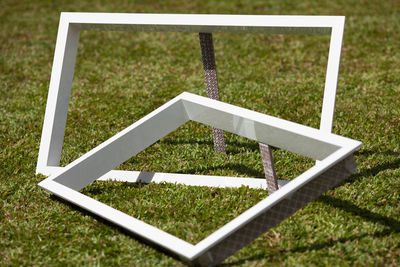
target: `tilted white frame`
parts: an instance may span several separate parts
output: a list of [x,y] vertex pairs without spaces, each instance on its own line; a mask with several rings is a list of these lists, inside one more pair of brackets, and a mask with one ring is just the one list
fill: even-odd
[[[292,122],[266,115],[218,101],[185,92],[176,97],[71,163],[40,183],[41,187],[68,201],[121,227],[179,256],[184,260],[206,266],[216,264],[227,255],[214,262],[209,251],[229,237],[244,227],[248,227],[250,222],[302,189],[311,186],[312,181],[350,156],[361,146],[360,142]],[[187,242],[104,204],[80,193],[78,191],[117,166],[190,120],[212,126],[247,138],[319,160],[320,162],[272,194],[231,221],[197,244],[193,245]],[[349,172],[354,172],[354,165]],[[328,181],[323,179],[322,184]]]
[[[74,70],[80,31],[85,30],[158,31],[232,33],[274,33],[297,34],[330,34],[330,44],[321,117],[320,129],[325,132],[331,132],[333,118],[340,57],[345,18],[341,16],[277,16],[255,15],[228,15],[140,14],[96,13],[61,13],[49,90],[36,172],[49,175],[59,172],[63,168],[59,166],[61,155]],[[110,178],[125,181],[151,181],[158,182],[163,181],[183,183],[191,185],[230,186],[235,187],[243,185],[266,188],[265,179],[240,178],[240,180],[233,177],[201,176],[202,180],[196,175],[191,176],[178,174],[146,173],[135,171],[126,171],[112,170],[100,179]]]

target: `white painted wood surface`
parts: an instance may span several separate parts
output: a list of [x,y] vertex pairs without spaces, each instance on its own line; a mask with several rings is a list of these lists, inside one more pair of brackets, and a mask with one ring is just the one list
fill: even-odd
[[80,31],[87,30],[159,31],[198,32],[258,33],[323,34],[330,34],[331,36],[320,128],[327,133],[331,131],[333,118],[342,39],[345,18],[341,16],[280,16],[258,15],[220,15],[176,14],[137,14],[115,13],[74,13],[65,12],[61,13],[51,77],[36,172],[48,175],[52,168],[59,166],[61,155],[67,115]]
[[[189,93],[183,93],[133,124],[71,163],[40,183],[41,187],[76,205],[116,224],[133,233],[178,255],[188,261],[196,260],[216,244],[259,215],[291,195],[328,169],[346,158],[361,146],[360,142],[288,121]],[[78,191],[172,131],[189,120],[193,120],[223,129],[255,140],[259,142],[271,143],[275,146],[295,152],[303,152],[309,155],[313,155],[322,161],[290,182],[197,244],[193,245],[127,215],[80,193]]]

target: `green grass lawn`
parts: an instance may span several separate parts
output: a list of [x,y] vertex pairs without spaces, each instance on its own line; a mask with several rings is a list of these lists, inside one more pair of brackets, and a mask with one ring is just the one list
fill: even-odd
[[[35,172],[60,12],[71,11],[177,13],[289,14],[346,15],[346,21],[333,132],[363,142],[363,147],[355,155],[360,171],[302,209],[226,260],[222,265],[231,266],[294,265],[393,266],[400,264],[400,4],[398,0],[307,1],[272,0],[264,1],[23,1],[0,0],[0,213],[0,266],[75,265],[180,266],[181,262],[99,219],[95,218],[39,188],[36,184],[45,178]],[[185,33],[147,33],[86,31],[81,34],[61,164],[66,165],[183,91],[206,96],[198,35]],[[318,128],[319,124],[329,41],[328,36],[226,34],[214,34],[214,42],[222,101]],[[112,182],[95,182],[82,192],[192,243],[196,243],[266,196],[266,191],[244,188],[222,189],[165,184],[136,185]],[[190,122],[120,166],[121,169],[253,177],[263,177],[263,171],[257,143],[226,133],[228,154],[214,154],[210,127]],[[277,173],[280,179],[292,179],[313,165],[312,160],[280,150],[274,150]]]

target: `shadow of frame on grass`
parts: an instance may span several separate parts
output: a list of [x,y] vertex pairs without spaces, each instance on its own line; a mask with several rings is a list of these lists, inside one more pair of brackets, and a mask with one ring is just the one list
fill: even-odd
[[379,154],[387,156],[397,156],[397,158],[393,160],[384,163],[378,164],[371,168],[367,169],[362,169],[362,170],[346,179],[341,183],[338,185],[340,186],[347,183],[352,183],[360,180],[364,178],[372,176],[376,176],[379,173],[386,170],[395,170],[400,168],[400,153],[395,152],[390,150],[382,152],[378,152],[374,153],[375,152],[368,150],[364,150],[366,151],[357,152],[354,154],[355,156],[366,155],[374,155]]
[[[369,221],[383,225],[388,228],[381,231],[378,231],[372,234],[368,233],[357,235],[352,235],[347,237],[339,238],[335,240],[330,239],[326,241],[314,243],[306,246],[299,247],[289,250],[279,250],[279,253],[285,254],[288,253],[298,253],[315,250],[320,250],[329,247],[331,247],[339,243],[344,243],[350,241],[359,240],[368,237],[376,237],[376,238],[388,236],[394,233],[400,233],[400,221],[387,217],[364,208],[361,208],[347,200],[343,200],[324,195],[319,197],[316,201],[329,205],[335,208],[338,208]],[[237,261],[230,263],[224,263],[220,266],[230,266],[239,265],[249,261],[265,259],[269,257],[264,253],[259,253],[249,257],[243,258]]]
[[[344,243],[350,241],[359,240],[366,237],[382,237],[389,236],[394,233],[400,233],[400,221],[357,206],[350,201],[336,198],[324,194],[314,201],[320,202],[362,218],[373,223],[378,223],[388,228],[381,231],[378,231],[372,234],[367,233],[340,238],[336,240],[329,240],[295,248],[291,250],[282,250],[278,252],[285,254],[290,252],[293,253],[325,249],[323,248],[331,247],[339,243]],[[389,169],[394,170],[400,168],[400,158],[391,161],[379,164],[371,168],[362,170],[346,179],[341,183],[337,187],[347,183],[352,183],[371,176],[374,176],[381,172]],[[241,259],[237,261],[230,263],[221,264],[221,266],[229,266],[238,265],[248,261],[265,259],[269,256],[264,253],[259,253],[256,255]],[[368,150],[357,152],[354,155],[369,155],[382,154],[386,156],[395,156],[400,157],[399,153],[392,151],[376,152]]]

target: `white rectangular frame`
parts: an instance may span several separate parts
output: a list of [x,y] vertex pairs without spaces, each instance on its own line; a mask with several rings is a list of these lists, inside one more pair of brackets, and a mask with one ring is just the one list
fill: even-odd
[[[278,16],[256,15],[210,15],[188,14],[135,14],[113,13],[61,13],[55,52],[45,115],[36,172],[49,175],[59,172],[64,167],[59,167],[63,143],[69,103],[80,32],[82,30],[113,30],[136,31],[157,31],[231,33],[262,33],[305,34],[331,34],[321,118],[320,129],[325,132],[331,132],[333,118],[340,57],[345,19],[343,16]],[[113,170],[99,179],[109,178],[128,181],[136,181],[141,180],[158,182],[163,181],[183,183],[193,185],[224,186],[239,186],[244,185],[266,188],[265,179],[241,178],[240,181],[233,177],[225,177],[211,176],[200,181],[196,175],[167,174],[159,173],[149,173],[121,171]]]
[[[361,146],[360,142],[295,123],[256,112],[204,97],[184,92],[176,97],[71,163],[40,183],[41,187],[70,202],[119,226],[177,255],[186,261],[193,262],[206,266],[216,264],[228,254],[224,255],[219,259],[213,259],[209,251],[254,220],[259,216],[283,201],[289,199],[299,191],[309,186],[311,182],[350,156]],[[222,129],[262,143],[268,143],[274,146],[320,160],[319,164],[314,166],[210,235],[194,246],[187,242],[80,193],[78,191],[109,171],[152,144],[189,120],[205,124]],[[346,177],[342,176],[340,180]]]

